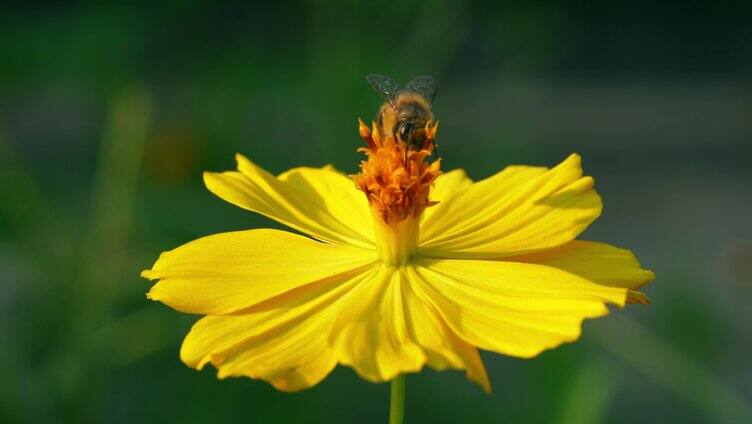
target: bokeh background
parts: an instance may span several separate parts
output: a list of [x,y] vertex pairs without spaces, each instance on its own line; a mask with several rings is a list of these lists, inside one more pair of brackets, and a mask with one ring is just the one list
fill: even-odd
[[341,366],[320,385],[295,395],[277,392],[264,382],[243,379],[217,380],[210,366],[200,373],[186,367],[177,359],[180,342],[195,318],[144,299],[150,284],[138,276],[161,252],[203,235],[275,224],[217,199],[202,186],[201,171],[232,169],[234,152],[242,152],[275,173],[295,166],[331,164],[353,173],[359,160],[356,118],[371,119],[381,100],[364,81],[365,73],[380,72],[402,81],[427,72],[440,82],[434,109],[442,124],[438,140],[446,169],[463,167],[477,180],[513,163],[553,165],[571,152],[579,152],[605,203],[604,215],[582,236],[630,248],[658,277],[646,290],[654,304],[633,307],[585,325],[582,340],[526,361],[484,354],[495,392],[488,396],[457,372],[425,372],[408,377],[407,420],[413,422],[616,422],[752,422],[752,138],[752,2],[698,1],[663,5],[658,2],[609,2],[601,7],[565,6],[555,1],[517,5],[448,1],[396,1],[385,5],[355,2],[147,2],[118,5],[101,2],[5,4],[0,17],[0,422],[386,422],[389,386],[369,384]]

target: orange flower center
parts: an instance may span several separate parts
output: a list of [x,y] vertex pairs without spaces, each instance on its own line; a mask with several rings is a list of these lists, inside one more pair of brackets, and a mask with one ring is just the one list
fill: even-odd
[[437,126],[429,122],[425,128],[425,140],[420,150],[411,150],[390,136],[382,140],[374,122],[372,131],[360,120],[359,125],[360,135],[369,147],[358,149],[367,155],[367,160],[361,161],[360,167],[361,171],[356,177],[356,187],[365,193],[374,213],[386,223],[392,225],[410,218],[419,218],[425,208],[437,203],[429,201],[429,192],[431,186],[440,173],[440,159],[430,163],[425,159],[429,158],[434,148],[434,142]]
[[424,143],[419,150],[408,149],[405,145],[391,137],[381,138],[375,124],[372,131],[360,120],[360,135],[369,147],[358,149],[367,155],[367,160],[362,161],[360,165],[361,172],[355,178],[357,188],[366,194],[374,218],[376,242],[382,261],[388,265],[404,265],[412,256],[418,237],[420,215],[425,209],[437,203],[429,200],[429,194],[431,186],[440,173],[440,159],[432,162],[427,161],[434,148],[434,142],[437,126],[429,122],[424,129],[426,135]]

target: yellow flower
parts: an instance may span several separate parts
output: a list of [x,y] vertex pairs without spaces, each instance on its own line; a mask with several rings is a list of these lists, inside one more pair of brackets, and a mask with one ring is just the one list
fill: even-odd
[[276,177],[238,154],[238,171],[203,174],[208,189],[231,204],[265,215],[305,235],[265,228],[217,234],[195,240],[163,254],[143,276],[158,281],[146,296],[182,312],[207,315],[195,324],[183,343],[179,356],[188,366],[200,369],[209,362],[218,369],[218,377],[243,376],[266,380],[279,390],[294,391],[313,386],[327,376],[338,363],[350,366],[364,379],[380,383],[405,373],[417,372],[424,367],[465,370],[468,378],[488,391],[490,385],[478,348],[525,359],[579,337],[583,319],[607,315],[607,304],[646,303],[648,298],[635,290],[655,278],[652,272],[642,269],[630,251],[597,242],[574,240],[600,214],[602,207],[591,177],[583,176],[579,156],[573,154],[553,168],[512,166],[485,180],[473,183],[461,169],[440,174],[439,161],[428,162],[436,126],[426,126],[427,141],[421,151],[405,151],[403,146],[380,136],[361,123],[360,133],[369,145],[356,182],[332,168],[295,168]]

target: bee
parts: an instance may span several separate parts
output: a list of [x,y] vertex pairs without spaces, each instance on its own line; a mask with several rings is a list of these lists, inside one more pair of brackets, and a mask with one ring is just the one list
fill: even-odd
[[432,103],[437,91],[435,80],[430,76],[420,76],[413,79],[402,88],[393,80],[386,76],[375,74],[369,74],[366,79],[374,89],[384,97],[385,102],[380,108],[377,115],[377,124],[380,136],[384,138],[391,135],[411,150],[420,150],[425,142],[426,136],[425,131],[428,124],[433,122]]

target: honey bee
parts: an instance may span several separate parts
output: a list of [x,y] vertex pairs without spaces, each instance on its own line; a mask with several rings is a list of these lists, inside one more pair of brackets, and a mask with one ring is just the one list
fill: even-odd
[[377,117],[377,124],[381,138],[392,136],[412,150],[421,150],[426,138],[425,130],[427,125],[433,121],[433,116],[431,104],[437,91],[435,80],[430,76],[420,76],[413,79],[402,88],[393,80],[385,76],[376,74],[369,74],[366,79],[374,89],[384,97],[385,103],[380,107]]

